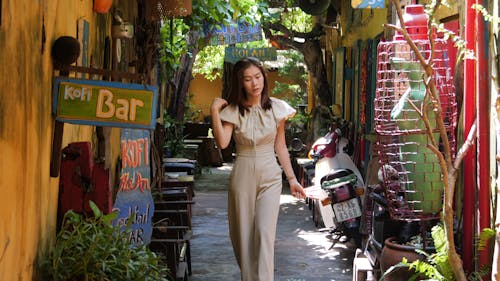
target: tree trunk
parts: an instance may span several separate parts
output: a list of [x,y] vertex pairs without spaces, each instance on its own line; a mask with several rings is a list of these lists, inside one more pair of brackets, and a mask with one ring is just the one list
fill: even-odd
[[196,56],[198,52],[197,42],[199,38],[199,34],[195,32],[188,33],[187,43],[190,48],[186,54],[182,55],[180,61],[180,65],[175,74],[171,84],[170,91],[171,94],[169,110],[168,111],[170,115],[176,118],[176,120],[181,121],[183,120],[186,107],[186,101],[188,94],[189,87],[190,83],[193,78],[192,74],[192,70]]
[[303,43],[302,47],[299,51],[304,55],[304,59],[310,74],[312,78],[312,85],[313,93],[316,97],[315,101],[319,101],[319,105],[328,106],[332,105],[332,96],[329,85],[327,80],[326,69],[324,62],[322,48],[321,50],[319,39],[314,40],[307,40]]

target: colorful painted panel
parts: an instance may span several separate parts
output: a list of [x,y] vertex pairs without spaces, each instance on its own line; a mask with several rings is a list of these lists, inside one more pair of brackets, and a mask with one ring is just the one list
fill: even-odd
[[385,0],[351,0],[351,4],[353,8],[385,8]]
[[149,244],[151,240],[152,230],[152,218],[154,211],[154,202],[151,194],[150,163],[150,134],[148,130],[128,129],[123,129],[121,136],[121,149],[122,167],[120,175],[119,188],[113,208],[114,211],[118,211],[118,217],[113,222],[114,225],[119,225],[124,231],[128,226],[130,231],[129,240],[133,245]]
[[240,43],[245,42],[258,41],[263,40],[262,29],[259,23],[252,25],[248,23],[242,22],[232,22],[229,24],[220,24],[213,26],[205,26],[204,29],[205,37],[209,39],[209,45],[226,45]]

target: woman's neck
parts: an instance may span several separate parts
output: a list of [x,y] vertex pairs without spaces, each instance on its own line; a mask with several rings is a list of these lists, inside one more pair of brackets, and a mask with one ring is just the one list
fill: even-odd
[[246,104],[251,107],[251,106],[260,105],[261,101],[260,102],[260,97],[254,97],[256,98],[251,98],[246,100]]

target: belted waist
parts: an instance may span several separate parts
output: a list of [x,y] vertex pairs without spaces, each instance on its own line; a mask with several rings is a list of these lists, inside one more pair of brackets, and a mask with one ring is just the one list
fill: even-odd
[[260,157],[269,157],[269,156],[273,157],[275,156],[274,145],[272,144],[270,145],[253,146],[243,145],[236,145],[236,156],[253,157],[257,156]]

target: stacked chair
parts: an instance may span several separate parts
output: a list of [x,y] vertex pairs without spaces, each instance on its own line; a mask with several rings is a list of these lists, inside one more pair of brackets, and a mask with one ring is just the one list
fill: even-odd
[[170,280],[175,281],[182,281],[189,280],[192,271],[191,266],[190,240],[192,236],[192,225],[191,221],[194,192],[194,173],[196,165],[196,161],[182,158],[168,158],[163,161],[164,178],[162,183],[162,187],[155,198],[155,210],[153,218],[153,231],[150,248],[164,258],[170,271]]

